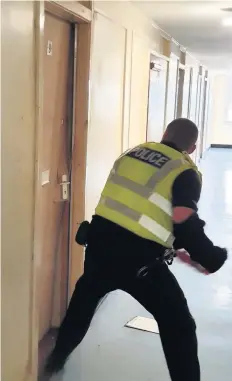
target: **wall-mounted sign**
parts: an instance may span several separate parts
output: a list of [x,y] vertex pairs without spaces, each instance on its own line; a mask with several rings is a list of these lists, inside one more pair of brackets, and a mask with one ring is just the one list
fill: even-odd
[[43,186],[47,184],[49,184],[50,180],[50,170],[46,170],[42,172],[41,175],[41,185]]

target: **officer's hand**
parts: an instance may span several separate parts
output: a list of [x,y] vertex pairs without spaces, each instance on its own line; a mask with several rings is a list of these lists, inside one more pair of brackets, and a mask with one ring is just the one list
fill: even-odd
[[210,273],[214,273],[220,269],[223,265],[227,259],[227,249],[216,246],[212,246],[210,250],[206,251],[203,253],[201,253],[205,255],[199,255],[199,258],[195,255],[193,259],[194,261],[196,257],[196,262],[201,264],[200,265],[203,267]]
[[222,248],[217,246],[214,246],[211,255],[211,269],[209,269],[211,273],[213,273],[219,270],[223,265],[227,259],[228,257],[228,253],[226,248]]
[[190,256],[187,252],[186,250],[177,250],[176,252],[176,256],[181,262],[186,264],[190,266],[199,272],[204,273],[202,274],[208,275],[209,273],[208,271],[199,264],[191,260]]
[[[174,244],[174,246],[178,249],[182,246],[191,257],[187,260],[191,260],[198,263],[210,273],[213,273],[219,270],[223,265],[227,258],[227,250],[214,245],[212,241],[208,238],[204,231],[205,222],[199,218],[196,212],[191,214],[192,210],[189,210],[189,218],[187,212],[184,208],[179,208],[174,219],[174,235],[176,238],[178,246]],[[183,220],[185,216],[187,218],[184,222]]]

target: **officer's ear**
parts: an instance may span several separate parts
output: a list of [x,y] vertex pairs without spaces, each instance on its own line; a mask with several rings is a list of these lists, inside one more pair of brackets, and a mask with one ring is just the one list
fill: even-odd
[[196,144],[195,144],[189,148],[187,152],[188,154],[192,154],[196,149]]

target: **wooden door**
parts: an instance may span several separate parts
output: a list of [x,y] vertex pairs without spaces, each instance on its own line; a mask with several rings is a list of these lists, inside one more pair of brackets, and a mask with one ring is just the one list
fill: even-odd
[[44,46],[44,91],[42,143],[39,154],[40,159],[41,197],[41,208],[40,212],[41,234],[40,245],[41,259],[39,265],[38,287],[39,293],[39,336],[40,340],[49,332],[50,328],[59,325],[66,309],[67,299],[68,273],[69,220],[69,189],[70,171],[72,128],[72,104],[73,54],[72,25],[47,13],[45,17]]

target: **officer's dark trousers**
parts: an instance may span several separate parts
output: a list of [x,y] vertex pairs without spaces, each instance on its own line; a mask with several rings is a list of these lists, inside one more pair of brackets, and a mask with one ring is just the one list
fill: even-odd
[[200,371],[197,352],[196,325],[189,311],[187,303],[183,293],[174,276],[166,265],[159,263],[144,279],[137,279],[136,274],[137,270],[145,264],[152,261],[161,251],[161,246],[141,239],[111,223],[103,225],[98,229],[98,217],[93,223],[86,253],[84,274],[78,281],[65,318],[60,328],[55,349],[55,353],[61,358],[66,358],[83,339],[88,329],[97,306],[102,297],[113,290],[120,289],[131,295],[153,315],[159,326],[161,340],[167,363],[172,381],[200,381]]

